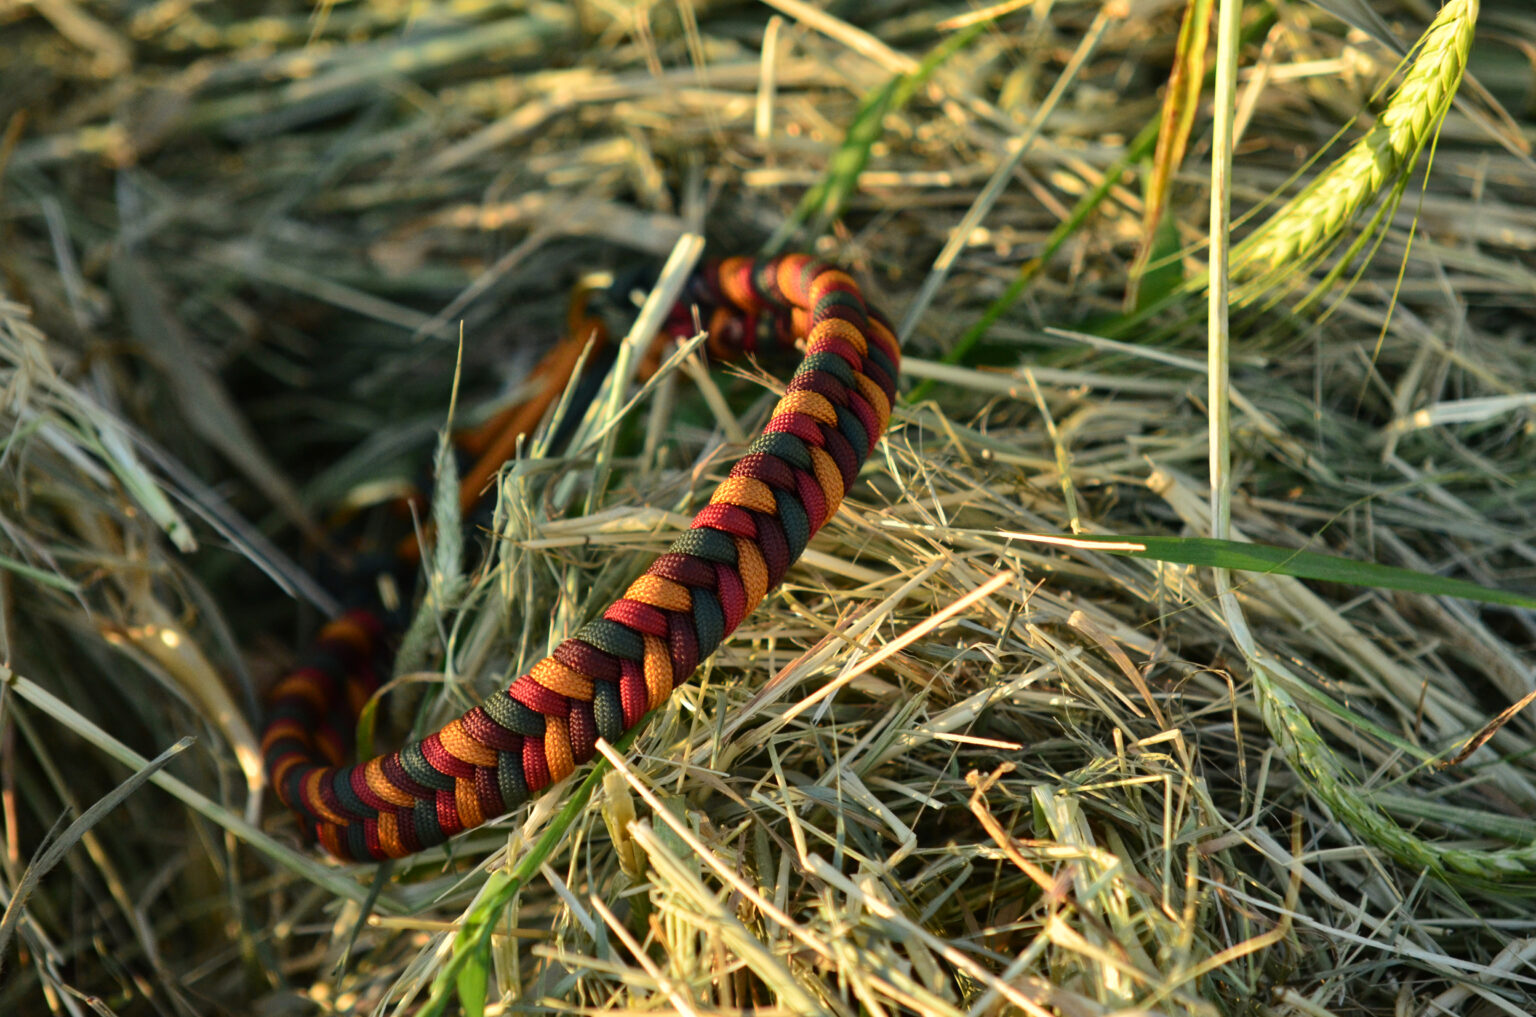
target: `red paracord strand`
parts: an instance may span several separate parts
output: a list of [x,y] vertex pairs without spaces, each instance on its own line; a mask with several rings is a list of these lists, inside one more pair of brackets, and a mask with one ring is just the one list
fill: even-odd
[[262,752],[272,786],[331,853],[343,859],[370,860],[407,856],[504,814],[593,758],[598,737],[615,743],[693,673],[781,579],[815,532],[831,517],[888,423],[899,365],[898,345],[887,320],[868,306],[847,274],[802,254],[766,259],[726,259],[697,273],[681,306],[706,311],[714,352],[754,351],[804,338],[805,355],[767,425],[685,533],[629,587],[623,597],[506,688],[419,742],[363,763],[343,766],[357,712],[376,688],[388,655],[386,629],[375,614],[357,609],[327,624],[304,665],[281,679],[271,692]]

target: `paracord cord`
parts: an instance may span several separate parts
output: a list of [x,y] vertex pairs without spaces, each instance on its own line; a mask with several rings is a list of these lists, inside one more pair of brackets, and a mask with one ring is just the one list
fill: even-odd
[[718,354],[761,351],[805,338],[805,355],[766,426],[685,532],[609,608],[511,684],[426,738],[364,763],[345,765],[355,718],[388,666],[387,632],[377,613],[351,610],[325,626],[309,656],[272,689],[263,741],[264,764],[280,798],[336,857],[364,861],[407,856],[504,814],[593,758],[598,737],[615,742],[681,685],[782,578],[816,531],[831,517],[888,423],[899,366],[899,348],[887,319],[867,306],[849,275],[803,254],[758,260],[735,258],[708,265],[694,276],[678,308],[700,307],[708,316],[711,350]]

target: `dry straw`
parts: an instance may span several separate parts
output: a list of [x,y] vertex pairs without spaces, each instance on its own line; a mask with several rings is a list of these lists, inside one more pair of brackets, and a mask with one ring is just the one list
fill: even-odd
[[[0,907],[18,900],[0,987],[0,1013],[342,1013],[521,1012],[1164,1015],[1509,1012],[1530,1010],[1536,731],[1524,715],[1488,723],[1530,690],[1532,618],[1521,612],[1384,589],[1235,573],[1232,586],[1267,670],[1238,657],[1209,572],[1030,535],[1208,534],[1206,367],[1143,329],[1119,343],[1092,335],[1119,318],[1141,214],[1136,175],[1178,12],[1145,4],[1095,27],[1102,4],[997,3],[992,26],[944,29],[957,4],[778,2],[783,21],[747,4],[424,3],[279,6],[247,21],[237,5],[98,1],[90,34],[54,27],[79,5],[34,3],[5,14],[0,103],[27,103],[26,126],[0,135],[0,435]],[[947,259],[905,366],[934,396],[906,404],[845,505],[776,595],[607,768],[499,824],[388,871],[330,865],[278,815],[250,824],[238,728],[220,725],[210,676],[241,706],[329,608],[262,476],[224,455],[234,422],[177,401],[190,388],[155,317],[180,327],[199,379],[216,381],[315,514],[408,480],[445,420],[462,317],[461,423],[482,418],[558,331],[568,284],[590,271],[650,267],[699,229],[718,252],[770,237],[817,185],[834,195],[830,235],[789,238],[846,264],[879,305],[902,312],[970,209],[991,205]],[[1527,591],[1536,575],[1536,471],[1527,394],[1536,388],[1536,351],[1521,328],[1536,290],[1536,179],[1457,110],[1445,118],[1413,248],[1396,264],[1379,257],[1300,350],[1282,316],[1232,317],[1231,518],[1235,536]],[[678,352],[644,392],[610,381],[563,455],[540,432],[450,563],[422,608],[415,686],[426,729],[496,688],[611,601],[695,511],[782,387],[762,371],[707,372],[696,348]],[[1329,133],[1297,108],[1359,107],[1374,81],[1309,5],[1246,5],[1242,59],[1262,61],[1232,182],[1239,203],[1276,190]],[[1424,107],[1444,110],[1429,55],[1458,68],[1474,5],[1455,2],[1406,73]],[[1397,172],[1352,197],[1356,227],[1404,178],[1415,145],[1397,111],[1372,128]],[[1103,32],[1022,155],[1016,143],[1089,31]],[[1186,242],[1209,218],[1177,177],[1165,215]],[[171,631],[209,664],[173,667],[136,642]],[[133,275],[109,266],[140,258],[158,306],[131,316]],[[1394,25],[1427,22],[1419,0],[1382,0]],[[967,360],[938,363],[987,314]],[[887,88],[902,94],[874,124],[859,118]],[[198,741],[157,772],[150,761],[188,734]],[[1520,73],[1478,50],[1479,79]],[[1385,251],[1405,250],[1407,229],[1384,217]],[[1023,277],[1010,311],[988,312]]]

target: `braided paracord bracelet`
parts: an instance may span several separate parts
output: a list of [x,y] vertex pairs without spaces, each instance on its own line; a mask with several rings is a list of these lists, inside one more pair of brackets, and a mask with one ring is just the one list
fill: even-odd
[[376,613],[352,610],[326,625],[308,658],[273,687],[262,745],[267,772],[280,797],[337,857],[362,861],[407,856],[506,813],[591,759],[599,736],[614,743],[692,674],[782,578],[816,531],[831,517],[888,423],[900,358],[893,331],[845,273],[802,254],[762,260],[726,259],[695,274],[679,308],[699,307],[709,315],[712,351],[761,351],[805,338],[805,355],[767,425],[684,533],[629,586],[625,595],[510,685],[419,742],[364,763],[344,766],[354,719],[387,666],[387,632]]

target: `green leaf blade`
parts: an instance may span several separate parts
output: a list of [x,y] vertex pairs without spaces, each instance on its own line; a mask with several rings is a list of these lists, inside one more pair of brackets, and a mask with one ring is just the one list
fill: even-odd
[[1427,574],[1410,569],[1271,545],[1209,538],[1132,535],[1082,535],[1067,537],[1048,535],[1022,535],[1025,539],[1042,543],[1091,548],[1108,553],[1199,567],[1225,568],[1236,571],[1290,576],[1295,578],[1450,597],[1519,608],[1536,609],[1536,597],[1492,588],[1464,580]]

